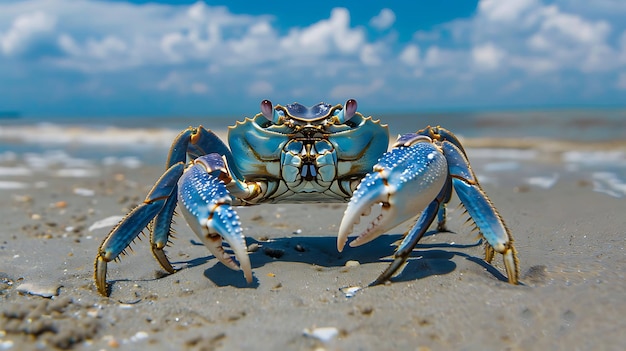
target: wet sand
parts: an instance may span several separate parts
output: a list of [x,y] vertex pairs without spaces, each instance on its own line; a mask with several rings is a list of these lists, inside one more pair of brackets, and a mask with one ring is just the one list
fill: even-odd
[[588,180],[564,179],[549,189],[488,184],[483,185],[514,235],[524,283],[518,287],[506,283],[501,257],[496,257],[493,266],[482,261],[483,249],[464,222],[462,211],[451,205],[449,226],[453,233],[429,233],[418,246],[404,270],[390,284],[362,289],[350,296],[343,288],[367,286],[386,266],[404,226],[364,246],[336,251],[336,234],[345,205],[265,205],[239,209],[249,245],[258,249],[250,254],[255,280],[247,286],[242,273],[230,270],[213,258],[179,217],[175,242],[167,251],[178,272],[167,276],[151,255],[147,237],[133,245],[134,252],[109,265],[110,298],[100,296],[93,285],[93,262],[98,246],[111,227],[88,230],[96,223],[111,216],[120,216],[142,200],[162,169],[155,166],[137,168],[116,164],[93,168],[89,174],[41,170],[27,177],[27,188],[4,186],[0,206],[0,350],[22,350],[56,348],[83,350],[175,350],[504,350],[621,350],[626,343],[626,250],[626,201],[593,191]]

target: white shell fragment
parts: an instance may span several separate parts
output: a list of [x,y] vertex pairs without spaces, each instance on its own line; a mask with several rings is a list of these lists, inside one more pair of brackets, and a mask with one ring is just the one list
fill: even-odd
[[15,189],[23,189],[28,187],[28,184],[23,182],[11,181],[0,181],[0,189],[10,189],[8,190]]
[[345,287],[340,289],[341,292],[344,293],[345,297],[348,298],[354,297],[357,292],[363,288],[358,286],[357,286],[354,286],[350,287]]
[[27,294],[50,298],[54,296],[58,296],[59,294],[60,285],[55,283],[46,284],[28,283],[22,283],[15,289],[19,292],[23,294]]
[[319,340],[323,342],[328,342],[335,338],[339,334],[339,330],[334,327],[321,327],[319,328],[310,328],[312,329],[307,328],[303,330],[303,334],[308,337],[311,337]]
[[122,216],[111,216],[98,221],[97,221],[91,225],[88,229],[90,232],[94,230],[109,227],[111,227],[119,223],[124,217]]
[[74,194],[87,197],[93,196],[95,195],[95,191],[91,189],[83,188],[76,188],[73,190]]

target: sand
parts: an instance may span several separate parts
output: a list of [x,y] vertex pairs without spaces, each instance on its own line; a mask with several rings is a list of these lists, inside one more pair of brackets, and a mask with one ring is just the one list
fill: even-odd
[[484,185],[486,190],[511,229],[519,255],[523,285],[506,284],[501,256],[490,266],[482,260],[483,251],[469,227],[463,226],[465,218],[452,204],[449,226],[455,233],[430,233],[421,241],[404,271],[389,284],[359,290],[346,288],[367,286],[385,267],[404,226],[362,247],[336,252],[336,234],[345,205],[265,205],[239,209],[249,244],[257,250],[250,254],[256,281],[248,286],[241,272],[231,271],[212,257],[179,217],[176,227],[178,234],[168,252],[179,272],[166,276],[150,253],[148,239],[135,242],[134,252],[109,265],[110,298],[98,295],[93,283],[93,262],[97,248],[111,227],[88,230],[93,224],[112,216],[121,216],[141,200],[162,169],[154,166],[136,168],[114,165],[97,167],[87,174],[43,170],[29,177],[25,188],[0,189],[0,350],[61,349],[108,350],[380,350],[622,350],[626,342],[626,300],[626,201],[593,191],[587,180],[563,180],[549,188]]

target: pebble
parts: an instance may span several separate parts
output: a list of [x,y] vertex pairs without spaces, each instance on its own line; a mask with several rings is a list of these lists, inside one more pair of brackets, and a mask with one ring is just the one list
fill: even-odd
[[284,250],[278,249],[274,249],[269,247],[265,247],[267,248],[264,248],[264,254],[270,257],[277,259],[281,258],[284,254],[285,253]]
[[59,295],[59,290],[61,286],[55,283],[52,283],[48,285],[44,284],[31,283],[23,283],[19,285],[16,289],[20,293],[33,295],[40,296],[48,298]]
[[147,332],[143,331],[140,331],[138,332],[130,338],[130,341],[133,342],[141,341],[147,339],[149,335]]
[[66,201],[58,201],[54,203],[53,202],[52,207],[57,208],[61,208],[59,209],[66,208],[67,208],[68,205]]
[[348,260],[345,264],[346,267],[356,267],[360,266],[360,262],[355,260]]
[[73,190],[74,194],[87,197],[90,197],[95,195],[95,191],[90,189],[84,188],[76,188]]
[[0,350],[8,350],[12,348],[14,346],[14,342],[11,340],[0,340]]
[[318,328],[313,328],[311,329],[307,328],[302,331],[305,336],[315,338],[323,342],[328,342],[335,338],[339,334],[339,330],[334,327],[322,327]]

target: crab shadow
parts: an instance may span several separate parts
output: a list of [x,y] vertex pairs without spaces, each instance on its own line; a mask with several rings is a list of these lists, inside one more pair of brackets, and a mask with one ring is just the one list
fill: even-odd
[[[253,269],[273,264],[278,261],[304,263],[329,268],[344,267],[347,261],[356,260],[362,265],[384,262],[391,263],[396,244],[402,239],[402,235],[391,234],[382,236],[371,242],[358,247],[345,247],[343,252],[338,252],[336,248],[336,236],[311,237],[307,236],[296,236],[281,238],[276,238],[269,241],[258,241],[251,238],[246,239],[248,247],[257,246],[258,250],[249,254],[251,263]],[[461,257],[481,266],[498,280],[507,281],[506,277],[494,267],[480,258],[459,250],[476,247],[482,245],[482,241],[470,244],[437,243],[431,244],[417,244],[407,262],[391,280],[392,282],[411,281],[422,279],[430,276],[447,274],[453,272],[457,266],[453,261],[455,256]],[[257,277],[250,285],[245,281],[239,272],[235,272],[219,262],[204,271],[204,276],[218,286],[231,286],[241,288],[257,288],[259,284]],[[194,267],[202,265],[215,258],[211,255],[173,263],[190,267]],[[438,231],[429,231],[425,236],[436,234]],[[203,245],[197,241],[191,240],[192,245]],[[373,276],[372,281],[377,277]]]

